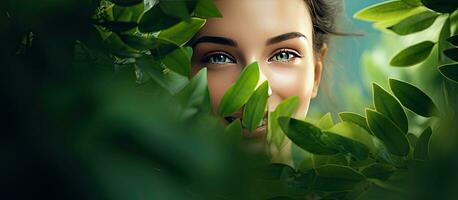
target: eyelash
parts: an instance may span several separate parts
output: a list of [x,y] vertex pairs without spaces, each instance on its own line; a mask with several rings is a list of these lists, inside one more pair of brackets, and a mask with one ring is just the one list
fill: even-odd
[[292,60],[290,59],[296,58],[300,58],[301,56],[296,52],[291,50],[285,49],[281,49],[270,58],[268,60],[269,62],[273,62],[275,60],[273,60],[274,58],[282,53],[286,53],[290,55],[292,57],[290,58],[286,61],[277,61],[280,62],[289,62]]
[[[204,57],[201,61],[203,63],[222,64],[232,63],[236,63],[235,59],[228,55],[227,53],[223,52],[214,52],[216,53],[211,53],[211,54]],[[292,56],[291,58],[290,58],[286,61],[277,61],[280,62],[290,62],[292,58],[301,58],[301,57],[297,52],[290,50],[286,49],[282,49],[276,52],[273,56],[268,59],[268,62],[274,62],[274,58],[282,53],[286,53]],[[229,60],[229,62],[223,62],[217,63],[219,62],[210,61],[216,56],[225,56],[223,57],[227,60]]]

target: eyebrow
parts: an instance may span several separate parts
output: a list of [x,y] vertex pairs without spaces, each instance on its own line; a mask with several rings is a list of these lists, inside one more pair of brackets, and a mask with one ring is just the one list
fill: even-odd
[[290,32],[288,33],[282,34],[274,37],[267,40],[266,44],[269,45],[270,45],[284,41],[296,38],[304,37],[302,38],[308,39],[305,35],[299,32]]
[[213,43],[230,46],[237,47],[238,45],[235,41],[229,38],[216,36],[204,36],[202,37],[201,37],[195,41],[194,42],[193,41],[191,46],[194,47],[198,44],[201,43]]

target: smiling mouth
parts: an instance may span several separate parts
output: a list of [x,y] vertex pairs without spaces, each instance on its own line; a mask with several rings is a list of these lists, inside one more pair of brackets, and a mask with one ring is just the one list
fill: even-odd
[[[265,135],[266,135],[267,129],[267,124],[268,120],[267,115],[268,117],[267,112],[264,114],[264,116],[259,125],[251,132],[248,130],[249,129],[242,124],[243,132],[243,136],[245,136],[247,138],[252,138],[259,137]],[[237,112],[232,115],[223,118],[229,123],[231,123],[237,119],[243,120],[243,116],[242,112]]]

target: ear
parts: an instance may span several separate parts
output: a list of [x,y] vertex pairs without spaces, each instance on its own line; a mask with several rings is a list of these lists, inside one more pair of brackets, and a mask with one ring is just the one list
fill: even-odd
[[318,90],[320,83],[321,78],[323,69],[324,61],[325,58],[328,50],[327,44],[325,42],[317,54],[315,58],[314,79],[314,85],[312,93],[312,98],[316,97],[318,92]]

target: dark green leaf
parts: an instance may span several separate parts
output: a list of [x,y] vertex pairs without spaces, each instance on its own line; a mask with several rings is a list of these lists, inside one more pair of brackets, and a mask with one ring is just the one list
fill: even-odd
[[332,128],[325,130],[328,132],[336,133],[337,134],[344,137],[354,140],[363,144],[367,146],[372,152],[376,151],[372,135],[369,133],[364,129],[359,126],[349,122],[342,122],[335,124]]
[[278,122],[281,128],[286,135],[297,145],[303,149],[315,154],[322,155],[332,155],[338,153],[338,150],[334,149],[335,148],[329,146],[323,141],[323,137],[328,137],[323,134],[319,128],[307,122],[295,119],[288,117],[279,117]]
[[410,145],[411,145],[412,149],[414,149],[417,141],[418,139],[416,135],[412,133],[409,133],[406,135]]
[[458,48],[450,48],[452,49],[448,49],[443,52],[446,56],[453,60],[458,62]]
[[374,178],[382,180],[385,180],[389,178],[396,170],[397,169],[393,166],[379,163],[375,163],[373,164],[368,166],[361,171],[366,177],[370,178]]
[[349,112],[341,112],[340,114],[339,112],[339,117],[340,117],[342,121],[350,122],[359,126],[363,128],[368,131],[368,133],[372,134],[372,133],[367,125],[367,123],[366,118],[358,114]]
[[168,41],[154,37],[152,34],[134,33],[136,34],[121,34],[120,36],[123,41],[128,45],[133,48],[141,50],[151,50],[152,55],[156,58],[161,58],[178,48],[178,46]]
[[458,6],[458,1],[454,0],[422,0],[423,5],[435,11],[442,13],[451,13],[456,10],[457,10]]
[[226,127],[225,132],[230,135],[233,136],[241,136],[242,134],[242,125],[240,119],[237,119],[234,121]]
[[451,64],[440,66],[439,69],[440,73],[447,78],[453,81],[458,82],[458,65],[456,62],[455,64]]
[[243,69],[243,70],[239,78],[225,93],[219,105],[219,114],[224,117],[229,115],[241,108],[248,100],[254,91],[258,82],[259,78],[259,67],[257,63],[258,62],[254,62]]
[[430,41],[425,41],[420,43],[419,43],[409,47],[403,50],[397,54],[391,59],[390,64],[390,65],[400,67],[406,67],[414,65],[422,62],[429,57],[433,48],[435,45],[435,43]]
[[332,127],[333,125],[334,127],[334,124],[331,113],[329,112],[327,113],[322,117],[320,119],[317,125],[318,125],[319,128],[325,130],[323,129],[328,129]]
[[369,127],[376,137],[380,139],[385,145],[390,153],[400,156],[406,156],[409,152],[410,147],[407,139],[404,133],[389,119],[378,112],[367,109],[366,114]]
[[113,17],[114,21],[121,22],[132,22],[136,24],[138,22],[139,18],[143,12],[144,10],[144,4],[142,3],[134,6],[126,7],[115,5],[112,8]]
[[339,150],[339,152],[344,153],[350,153],[352,157],[356,159],[357,160],[366,160],[369,154],[369,149],[362,143],[340,135],[339,134],[327,131],[323,131],[323,134],[327,137],[323,137],[323,141],[334,148],[335,149]]
[[104,27],[110,31],[118,33],[125,32],[133,29],[138,26],[137,25],[137,24],[133,22],[121,22],[111,21],[107,21],[105,22],[96,24]]
[[168,68],[186,77],[190,77],[191,67],[192,48],[188,47],[180,47],[169,54],[162,60],[163,64]]
[[452,60],[450,59],[441,52],[443,52],[447,49],[454,47],[446,40],[451,36],[451,22],[449,17],[448,16],[443,24],[439,34],[439,38],[437,43],[438,45],[438,64],[436,65],[448,64],[452,62]]
[[393,96],[378,85],[375,83],[373,83],[374,107],[375,105],[376,110],[393,121],[404,133],[405,134],[407,134],[408,130],[408,122],[406,114],[400,102]]
[[115,33],[111,33],[109,37],[105,39],[106,44],[108,45],[108,49],[115,55],[119,56],[120,57],[140,57],[142,56],[141,52],[137,50],[132,48],[123,42],[119,36]]
[[193,115],[198,112],[199,107],[203,104],[208,96],[207,77],[207,70],[208,69],[204,68],[200,70],[186,86],[176,94],[177,101],[182,105],[182,111],[183,119]]
[[274,143],[278,149],[281,149],[285,136],[278,123],[278,118],[283,116],[288,117],[292,116],[294,113],[297,107],[299,100],[298,96],[294,96],[288,98],[284,100],[276,107],[275,111],[268,113],[268,141]]
[[205,18],[216,17],[223,17],[214,3],[214,0],[198,0],[198,2],[196,8],[194,12],[196,16]]
[[251,132],[258,127],[261,123],[265,115],[267,103],[268,95],[268,90],[269,86],[267,81],[263,82],[258,88],[252,95],[244,107],[242,124]]
[[182,46],[192,38],[197,32],[205,23],[206,21],[205,19],[195,18],[191,18],[191,22],[181,22],[165,30],[162,30],[159,35],[158,38],[164,39],[170,41],[179,46]]
[[294,177],[295,173],[296,173],[294,169],[288,165],[277,163],[272,163],[263,171],[263,174],[262,178],[267,179],[275,180],[282,179],[286,179]]
[[421,13],[414,15],[402,20],[402,21],[395,25],[388,28],[389,29],[400,35],[406,35],[418,32],[426,29],[432,25],[439,15],[439,14],[430,11],[426,11]]
[[170,16],[172,16],[185,21],[189,21],[191,17],[190,14],[195,7],[197,2],[197,0],[161,0],[160,2],[159,0],[159,5],[162,11],[166,14]]
[[117,5],[124,6],[133,6],[138,4],[143,3],[143,0],[108,0],[110,1]]
[[393,20],[403,18],[413,14],[413,13],[418,12],[417,9],[422,7],[413,6],[399,0],[394,1],[387,1],[377,4],[368,7],[356,13],[354,17],[358,19],[370,21],[378,21]]
[[398,98],[403,106],[420,115],[426,117],[430,117],[439,114],[436,106],[433,102],[431,98],[422,91],[416,87],[408,83],[399,80],[393,79],[389,79],[390,87],[395,96]]
[[315,180],[315,188],[319,191],[327,192],[348,191],[352,190],[357,184],[365,180],[365,176],[351,168],[346,166],[334,165],[326,165],[316,169],[317,176]]
[[452,44],[456,46],[458,46],[458,35],[454,35],[454,36],[448,38],[447,41]]
[[170,27],[180,22],[180,20],[174,17],[166,15],[160,8],[160,6],[156,5],[144,13],[139,22],[139,26],[138,27],[141,32],[156,32]]
[[422,132],[415,146],[414,153],[414,157],[415,159],[424,160],[428,160],[429,158],[429,144],[430,138],[432,134],[432,129],[429,127]]

